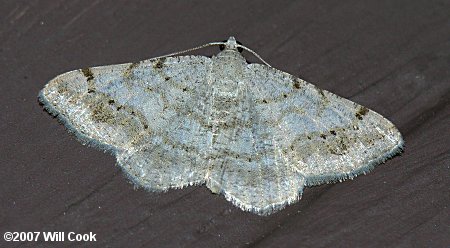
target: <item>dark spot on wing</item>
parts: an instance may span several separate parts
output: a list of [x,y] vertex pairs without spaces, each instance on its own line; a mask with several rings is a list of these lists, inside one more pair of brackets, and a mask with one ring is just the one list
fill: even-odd
[[320,116],[328,105],[329,105],[330,101],[325,94],[324,90],[321,89],[316,86],[314,86],[315,89],[320,96],[320,102],[318,106],[318,111]]
[[142,62],[134,62],[136,63],[131,63],[127,69],[126,69],[124,73],[124,77],[130,77],[132,75],[132,71]]
[[[89,104],[88,107],[90,111],[92,121],[99,123],[104,123],[109,125],[113,127],[119,127],[125,131],[129,137],[132,142],[139,141],[142,136],[140,134],[142,129],[148,129],[148,124],[145,119],[139,111],[135,110],[129,109],[129,107],[123,106],[116,107],[113,105],[111,105],[111,98],[106,98],[108,97],[100,92],[95,95],[88,95],[85,97],[89,98],[92,104]],[[115,109],[125,108],[127,111],[116,112]],[[133,112],[133,116],[130,116],[127,112],[129,111]]]
[[182,89],[184,93],[185,92],[187,91],[187,88],[184,88]]
[[330,153],[337,155],[343,155],[347,153],[348,146],[347,145],[349,141],[348,138],[341,138],[338,140],[333,144],[328,145],[328,150],[329,148]]
[[103,102],[98,102],[91,107],[92,114],[91,112],[92,118],[95,122],[110,123],[114,122],[115,118],[115,115],[114,115],[109,107],[105,106]]
[[85,69],[81,69],[81,70],[83,74],[87,79],[87,81],[90,81],[94,79],[94,76],[90,68],[83,68]]
[[131,63],[127,70],[131,71],[132,70],[138,66],[141,62],[133,62],[135,63]]
[[362,120],[364,115],[366,115],[369,111],[369,109],[363,106],[360,106],[355,114],[355,118],[356,117],[360,120]]
[[309,136],[306,137],[310,140],[311,140],[311,137]]
[[300,89],[300,83],[298,79],[295,79],[294,84],[293,82],[293,87],[296,89]]
[[68,86],[66,82],[61,82],[57,84],[56,85],[58,93],[62,94],[68,91],[69,90]]
[[329,132],[333,135],[336,135],[336,132],[333,130],[332,130]]
[[263,103],[268,103],[266,99],[263,99]]
[[160,69],[164,67],[164,65],[166,58],[159,58],[161,59],[157,59],[153,65],[154,68],[156,69]]
[[91,81],[94,79],[94,76],[90,68],[83,68],[85,69],[81,69],[81,71],[86,78],[86,80],[88,84],[88,93],[94,93],[95,91],[95,87],[94,82]]
[[283,97],[286,98],[287,98],[287,94],[283,94]]
[[123,106],[117,106],[116,110],[119,111],[121,109],[122,109]]
[[171,79],[170,77],[166,76],[165,79],[167,81]]
[[343,140],[345,139],[341,139],[339,142],[339,147],[340,145],[341,150],[345,152],[347,150],[347,146],[345,141]]
[[111,99],[107,102],[111,105],[115,103],[116,102],[112,99]]
[[318,93],[323,97],[325,97],[325,95],[323,91],[323,90],[318,87],[314,85],[315,88]]
[[320,136],[322,139],[326,139],[326,135],[324,134],[320,134]]

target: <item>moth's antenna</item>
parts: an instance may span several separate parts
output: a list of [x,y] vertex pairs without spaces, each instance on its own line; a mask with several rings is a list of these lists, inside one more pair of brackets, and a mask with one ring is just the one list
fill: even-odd
[[269,64],[263,59],[258,54],[252,50],[242,45],[238,44],[237,47],[239,47],[251,53],[260,60],[266,65],[270,67],[273,67]]
[[165,55],[152,58],[153,59],[157,59],[166,57],[173,56],[186,53],[189,52],[201,49],[206,47],[213,46],[218,46],[226,44],[223,42],[212,42],[210,43],[209,43],[196,47],[185,50],[180,51],[168,54]]
[[[193,51],[201,49],[206,47],[213,46],[217,46],[226,45],[227,43],[227,41],[223,42],[213,42],[209,43],[199,46],[185,50],[180,51],[168,54],[165,55],[152,58],[153,59],[157,59],[182,54]],[[270,67],[273,67],[269,64],[263,59],[257,53],[250,49],[242,45],[238,44],[235,46],[243,49],[251,53],[257,58],[260,60],[266,65]]]

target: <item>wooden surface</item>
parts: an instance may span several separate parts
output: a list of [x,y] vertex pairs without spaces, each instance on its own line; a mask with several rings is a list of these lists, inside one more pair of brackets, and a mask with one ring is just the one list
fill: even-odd
[[[0,247],[54,247],[58,246],[137,247],[381,247],[450,247],[450,4],[448,0],[434,1],[409,0],[295,1],[248,1],[244,3],[224,1],[10,1],[0,2],[0,101],[2,108],[0,124],[0,234],[9,231],[37,231],[92,232],[98,234],[96,243],[70,242],[0,242]],[[306,188],[301,201],[269,217],[262,217],[239,210],[221,196],[215,195],[204,187],[190,187],[165,193],[152,193],[134,189],[117,166],[112,156],[82,145],[37,103],[37,92],[54,76],[70,70],[92,66],[136,61],[161,55],[213,41],[222,41],[231,35],[256,51],[274,67],[301,77],[321,87],[371,108],[392,120],[403,134],[406,142],[406,152],[377,167],[372,173],[343,183]],[[215,47],[197,52],[208,56],[218,51]],[[249,55],[249,61],[257,61]]]

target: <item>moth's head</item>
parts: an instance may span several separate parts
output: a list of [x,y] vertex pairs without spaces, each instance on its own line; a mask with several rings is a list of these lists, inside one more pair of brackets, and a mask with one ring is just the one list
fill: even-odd
[[243,44],[238,41],[232,36],[227,40],[223,41],[223,44],[219,45],[220,50],[232,50],[240,52],[244,51],[242,50],[244,49],[240,46],[237,45],[241,45]]

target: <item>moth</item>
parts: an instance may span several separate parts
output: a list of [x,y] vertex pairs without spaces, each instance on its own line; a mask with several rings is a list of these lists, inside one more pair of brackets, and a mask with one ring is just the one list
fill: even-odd
[[[204,184],[214,193],[223,194],[226,199],[242,209],[261,215],[268,215],[298,201],[305,187],[351,179],[358,175],[367,173],[377,165],[400,152],[403,146],[403,140],[399,131],[389,120],[372,110],[322,89],[297,77],[271,67],[256,53],[230,37],[227,41],[210,43],[181,53],[216,44],[223,50],[211,57],[201,56],[181,56],[177,53],[133,63],[102,66],[71,71],[60,75],[51,80],[39,94],[39,99],[49,113],[55,116],[84,143],[112,152],[117,159],[117,163],[135,184],[151,191],[165,191],[169,189]],[[247,63],[242,50],[250,51],[264,63]]]

